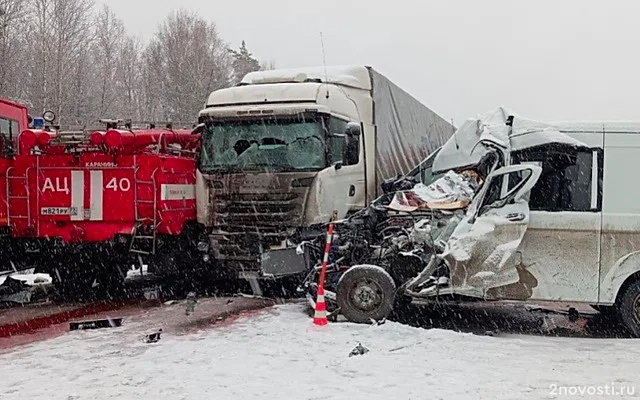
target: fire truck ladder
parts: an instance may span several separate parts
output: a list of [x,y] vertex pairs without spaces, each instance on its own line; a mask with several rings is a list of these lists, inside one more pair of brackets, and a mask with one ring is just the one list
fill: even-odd
[[[157,233],[158,221],[157,198],[157,190],[154,172],[150,181],[141,180],[136,177],[134,184],[135,224],[129,250],[132,253],[138,254],[140,259],[142,255],[155,255],[157,246]],[[139,186],[145,187],[150,187],[153,196],[153,200],[143,199],[139,198],[138,190]],[[151,206],[153,207],[153,218],[141,217],[140,207]],[[147,228],[150,226],[151,230],[151,235],[142,228]],[[138,168],[134,174],[137,174]]]
[[[29,200],[28,173],[30,168],[26,171],[25,175],[11,175],[11,171],[14,167],[7,168],[6,177],[7,210],[7,223],[10,227],[11,219],[25,219],[30,222],[31,221],[30,216]],[[21,196],[13,195],[11,189],[14,181],[21,182],[25,189],[26,196]],[[16,215],[11,215],[11,209],[16,206],[15,202],[24,202],[27,215],[20,214]]]

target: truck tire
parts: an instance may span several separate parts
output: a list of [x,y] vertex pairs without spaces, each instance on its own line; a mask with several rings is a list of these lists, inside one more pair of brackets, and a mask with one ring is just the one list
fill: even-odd
[[624,325],[631,334],[636,338],[640,338],[640,281],[635,281],[628,286],[620,296],[616,304],[619,316]]
[[336,299],[341,312],[347,320],[356,323],[371,323],[371,320],[380,320],[389,316],[393,310],[395,300],[396,286],[392,278],[383,268],[372,265],[356,265],[347,270],[341,277],[337,285]]

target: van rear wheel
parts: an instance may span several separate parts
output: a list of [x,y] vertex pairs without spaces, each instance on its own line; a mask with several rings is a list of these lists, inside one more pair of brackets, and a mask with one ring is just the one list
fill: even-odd
[[627,287],[618,300],[616,305],[620,317],[624,325],[633,336],[640,338],[640,281],[635,281]]

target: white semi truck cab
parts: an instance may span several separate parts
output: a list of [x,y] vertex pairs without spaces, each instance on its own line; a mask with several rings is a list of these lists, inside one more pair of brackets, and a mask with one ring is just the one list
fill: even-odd
[[369,66],[345,66],[264,71],[247,74],[238,86],[212,92],[198,118],[203,127],[202,144],[197,176],[198,221],[206,227],[207,237],[197,246],[213,261],[243,278],[263,275],[265,262],[280,265],[276,270],[290,273],[304,270],[304,264],[288,259],[293,255],[287,239],[294,235],[317,234],[317,228],[334,217],[341,218],[364,207],[379,195],[382,180],[407,172],[450,138],[454,131],[453,126]]

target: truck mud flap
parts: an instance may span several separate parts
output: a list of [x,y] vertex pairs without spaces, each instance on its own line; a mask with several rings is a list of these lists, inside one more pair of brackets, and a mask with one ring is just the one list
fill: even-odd
[[276,277],[282,277],[305,273],[309,268],[309,255],[306,249],[303,254],[299,254],[295,247],[281,249],[271,250],[262,253],[260,259],[261,269],[263,276]]

